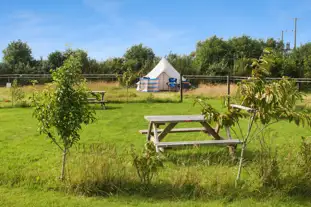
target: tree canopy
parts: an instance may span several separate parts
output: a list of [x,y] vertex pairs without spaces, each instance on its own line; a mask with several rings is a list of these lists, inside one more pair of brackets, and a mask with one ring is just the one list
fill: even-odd
[[134,45],[127,50],[124,55],[125,60],[132,60],[136,61],[136,65],[134,69],[135,71],[139,71],[147,61],[153,61],[155,57],[155,55],[152,49],[142,45],[144,44],[137,44],[139,45]]
[[[272,38],[264,39],[256,39],[246,35],[224,39],[215,35],[204,40],[197,42],[195,51],[191,51],[187,54],[179,54],[171,52],[165,56],[172,65],[180,72],[184,74],[219,75],[227,75],[228,73],[239,76],[251,76],[251,65],[253,61],[261,56],[264,48],[269,48],[275,52],[270,56],[272,64],[269,67],[270,76],[277,77],[285,76],[296,77],[311,77],[311,42],[289,51],[284,49],[284,42]],[[32,57],[32,52],[30,46],[25,42],[18,40],[9,43],[7,47],[3,51],[3,61],[0,65],[0,73],[47,73],[63,65],[64,62],[70,55],[79,56],[82,66],[82,73],[92,73],[121,74],[125,72],[128,65],[131,65],[132,72],[139,72],[146,74],[159,62],[160,57],[156,56],[151,48],[142,44],[136,44],[127,49],[122,57],[114,57],[101,61],[96,60],[89,56],[85,50],[77,49],[68,49],[64,51],[57,51],[52,52],[48,55],[47,60],[41,58],[37,60]]]
[[32,55],[32,51],[30,47],[29,47],[27,43],[20,41],[22,40],[16,40],[18,41],[13,41],[8,44],[7,49],[6,47],[3,51],[3,58],[4,62],[10,65],[18,64],[21,63],[26,65],[31,63],[33,59]]

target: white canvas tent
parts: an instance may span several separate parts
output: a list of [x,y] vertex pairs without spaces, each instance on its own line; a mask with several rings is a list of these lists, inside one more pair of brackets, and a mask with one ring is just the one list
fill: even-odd
[[[177,79],[177,83],[180,83],[180,75],[172,65],[164,58],[162,58],[158,64],[144,77],[147,77],[153,79],[159,79],[159,90],[167,90],[169,89],[167,84],[169,80],[169,78],[175,78]],[[140,82],[136,83],[138,84],[137,90],[140,90],[139,83],[140,85]],[[185,80],[183,77],[183,81]]]

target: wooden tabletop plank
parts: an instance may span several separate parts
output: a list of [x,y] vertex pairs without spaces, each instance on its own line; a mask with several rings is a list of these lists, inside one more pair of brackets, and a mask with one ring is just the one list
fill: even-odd
[[205,121],[204,115],[156,115],[152,116],[144,116],[145,119],[150,122],[159,123],[170,123],[187,122],[200,122]]
[[170,142],[160,142],[155,144],[159,147],[176,147],[181,146],[206,145],[234,145],[243,143],[240,140],[236,139],[233,140],[213,140],[195,141],[188,141]]
[[255,112],[256,110],[252,108],[240,105],[232,104],[229,105],[233,108],[236,108],[245,110],[249,112]]

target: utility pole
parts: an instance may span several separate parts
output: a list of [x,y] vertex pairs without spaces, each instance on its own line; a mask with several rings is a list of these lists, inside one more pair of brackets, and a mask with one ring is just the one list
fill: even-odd
[[284,30],[282,30],[281,39],[282,43],[284,39]]
[[297,37],[296,39],[297,31],[297,18],[294,18],[294,49],[296,49],[296,41]]
[[[296,49],[297,35],[297,18],[294,18],[294,50]],[[302,77],[302,73],[301,68],[298,68],[298,78],[301,78]],[[300,92],[301,88],[301,82],[298,82],[298,89]],[[298,67],[297,60],[296,62],[296,67]]]

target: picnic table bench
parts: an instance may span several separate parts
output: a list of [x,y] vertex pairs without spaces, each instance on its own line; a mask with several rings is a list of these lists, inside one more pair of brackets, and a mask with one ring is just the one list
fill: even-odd
[[[89,91],[89,92],[93,97],[88,98],[88,103],[91,104],[101,104],[102,108],[105,109],[106,109],[105,103],[107,102],[104,100],[104,96],[106,92],[104,91]],[[100,95],[100,98],[98,98],[98,95]]]
[[[231,139],[230,130],[226,129],[227,134],[228,138],[225,139],[219,135],[219,127],[212,128],[205,120],[204,115],[161,115],[157,116],[145,116],[144,118],[149,122],[149,126],[147,130],[140,130],[139,132],[142,134],[147,134],[147,141],[152,141],[155,145],[157,153],[164,148],[169,148],[185,146],[215,145],[225,145],[229,146],[230,154],[234,155],[235,146],[242,143],[239,139]],[[165,142],[161,141],[166,137],[168,133],[184,133],[187,132],[204,132],[214,138],[213,140],[195,141],[183,141]],[[186,123],[188,122],[196,122],[200,123],[203,127],[199,128],[173,128],[179,123]],[[159,125],[166,125],[164,129],[159,129]]]

